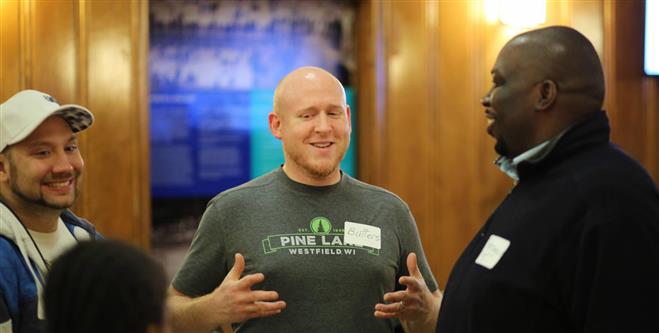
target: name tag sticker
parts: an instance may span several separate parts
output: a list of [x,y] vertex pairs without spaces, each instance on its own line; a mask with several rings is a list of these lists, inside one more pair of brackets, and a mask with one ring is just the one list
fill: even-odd
[[476,258],[475,263],[476,263],[491,270],[498,262],[502,257],[507,250],[510,245],[510,241],[506,239],[496,235],[492,234],[489,238],[478,257]]
[[379,227],[346,221],[344,222],[344,243],[349,244],[368,247],[377,249],[381,249],[381,230]]

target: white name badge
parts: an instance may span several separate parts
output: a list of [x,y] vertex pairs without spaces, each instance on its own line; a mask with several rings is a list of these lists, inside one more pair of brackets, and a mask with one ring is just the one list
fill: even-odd
[[381,230],[379,227],[346,221],[344,224],[344,243],[360,246],[364,246],[377,249],[381,249]]
[[475,263],[476,263],[491,270],[498,262],[502,257],[507,250],[510,245],[510,241],[506,239],[496,235],[492,234],[489,238],[478,257],[476,258]]

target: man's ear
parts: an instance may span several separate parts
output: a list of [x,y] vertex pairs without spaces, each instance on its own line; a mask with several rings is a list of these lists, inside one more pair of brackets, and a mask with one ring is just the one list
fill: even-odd
[[348,124],[351,133],[352,128],[351,117],[351,110],[349,105],[346,105],[346,112]]
[[539,96],[535,104],[535,108],[540,111],[547,110],[555,101],[557,97],[558,92],[556,83],[552,80],[545,80],[540,83],[539,90]]
[[0,153],[0,182],[5,182],[8,180],[9,176],[9,162],[6,153]]
[[279,116],[279,115],[274,112],[270,112],[268,118],[269,124],[269,128],[274,137],[281,140],[281,120]]

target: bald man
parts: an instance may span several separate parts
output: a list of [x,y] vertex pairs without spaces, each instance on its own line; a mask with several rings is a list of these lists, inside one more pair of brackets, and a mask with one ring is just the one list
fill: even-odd
[[402,327],[408,332],[430,332],[435,328],[441,295],[424,255],[414,220],[407,205],[394,194],[356,180],[341,171],[339,165],[349,145],[351,129],[350,111],[342,84],[327,71],[314,67],[302,67],[288,74],[276,87],[273,111],[269,116],[270,131],[283,142],[284,162],[282,167],[240,186],[221,193],[210,202],[183,265],[173,280],[170,301],[173,327],[179,332],[208,331],[221,326],[225,331],[254,332],[342,332],[397,332]]
[[488,122],[487,132],[496,139],[495,150],[501,155],[495,163],[514,180],[515,186],[464,251],[451,272],[442,303],[437,332],[659,332],[659,196],[656,185],[643,168],[609,141],[610,128],[606,114],[601,110],[604,94],[603,72],[599,59],[592,45],[582,34],[568,27],[549,27],[517,35],[503,47],[492,70],[493,87],[482,100]]

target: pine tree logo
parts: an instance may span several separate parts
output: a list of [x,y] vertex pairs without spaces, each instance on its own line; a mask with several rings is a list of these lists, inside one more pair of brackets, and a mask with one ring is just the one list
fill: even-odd
[[317,217],[313,219],[312,219],[310,223],[310,227],[313,233],[320,234],[327,234],[331,232],[332,228],[332,226],[330,220],[324,217]]

